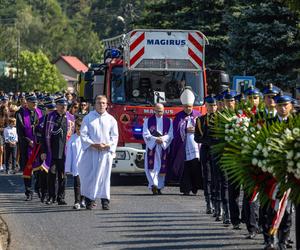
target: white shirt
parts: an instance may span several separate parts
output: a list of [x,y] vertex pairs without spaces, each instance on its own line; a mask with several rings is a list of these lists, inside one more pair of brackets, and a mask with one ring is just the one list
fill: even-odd
[[18,137],[16,129],[16,127],[6,126],[8,127],[4,128],[4,132],[3,133],[5,142],[7,143],[10,142],[18,142]]

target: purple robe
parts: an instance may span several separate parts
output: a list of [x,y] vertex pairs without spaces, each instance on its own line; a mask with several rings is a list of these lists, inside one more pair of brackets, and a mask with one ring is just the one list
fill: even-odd
[[[51,132],[53,129],[58,115],[57,111],[52,111],[54,112],[49,113],[46,121],[45,130],[45,140],[46,152],[47,156],[45,161],[42,163],[42,167],[47,173],[51,165],[52,160],[51,143]],[[67,126],[67,135],[66,141],[68,141],[71,136],[74,132],[75,125],[74,122],[74,116],[68,112],[66,112]],[[66,153],[66,148],[65,151]]]
[[171,166],[168,172],[168,180],[176,180],[176,181],[180,180],[183,173],[184,166],[184,162],[186,157],[185,153],[186,133],[186,132],[188,117],[192,117],[194,119],[191,119],[193,125],[195,126],[196,120],[197,117],[201,115],[199,111],[193,110],[191,114],[187,115],[184,111],[179,111],[181,112],[177,113],[173,122],[173,135],[174,137],[171,146],[171,150],[169,159],[170,159],[169,165]]
[[[158,137],[158,133],[156,129],[156,116],[154,115],[148,119],[148,128],[152,136]],[[162,148],[160,174],[166,174],[167,168],[167,155],[168,147],[166,150]],[[155,147],[151,150],[152,149],[148,149],[147,154],[148,169],[152,169],[151,170],[154,168],[155,152],[156,146],[153,146]],[[167,135],[169,131],[171,123],[171,120],[168,118],[164,116],[163,119],[163,135]]]
[[[34,146],[32,149],[29,145],[28,148],[27,155],[29,159],[33,149],[34,149],[35,146],[36,148],[37,140],[34,134],[35,125],[32,125],[31,123],[30,114],[30,110],[27,108],[25,108],[23,113],[24,127],[25,137],[29,139],[34,142]],[[42,111],[38,108],[37,108],[34,110],[38,117],[38,125],[43,119],[43,115]],[[38,160],[34,160],[33,165],[32,163],[32,168],[36,168],[39,164]]]

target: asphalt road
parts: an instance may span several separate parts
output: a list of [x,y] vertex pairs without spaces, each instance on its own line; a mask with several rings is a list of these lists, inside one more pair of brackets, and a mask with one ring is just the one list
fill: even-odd
[[73,193],[71,177],[68,181],[66,199],[68,206],[48,205],[40,203],[36,196],[29,202],[24,202],[23,183],[20,175],[9,175],[0,174],[0,214],[7,223],[10,231],[11,243],[9,248],[13,250],[38,249],[121,249],[125,250],[146,249],[152,250],[157,249],[262,249],[262,236],[258,235],[257,239],[251,240],[245,240],[246,231],[244,224],[241,231],[233,231],[231,227],[225,228],[220,222],[215,222],[214,218],[205,214],[205,204],[202,193],[195,196],[183,196],[179,194],[178,187],[166,187],[162,196],[153,196],[147,189],[143,178],[135,177],[124,177],[114,180],[111,191],[111,210],[103,211],[100,206],[91,211],[86,210],[76,211],[72,209],[73,201]]

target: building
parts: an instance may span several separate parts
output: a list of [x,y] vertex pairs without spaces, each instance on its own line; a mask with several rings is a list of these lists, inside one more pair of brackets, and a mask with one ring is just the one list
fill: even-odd
[[85,72],[89,69],[88,68],[85,64],[76,57],[74,56],[60,56],[55,62],[55,64],[59,71],[62,75],[66,81],[68,85],[68,86],[67,90],[72,92],[76,89],[76,85],[78,81],[78,76],[81,72]]

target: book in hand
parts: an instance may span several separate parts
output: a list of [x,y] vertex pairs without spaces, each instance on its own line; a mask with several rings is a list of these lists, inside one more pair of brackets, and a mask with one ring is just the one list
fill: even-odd
[[163,135],[156,130],[153,130],[151,133],[152,136],[156,137],[160,137]]

